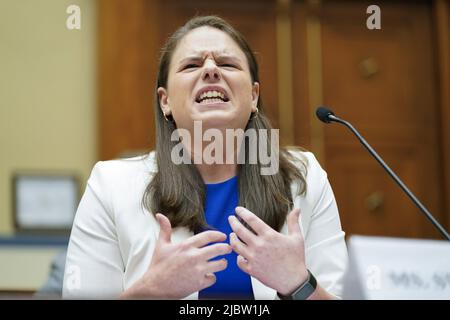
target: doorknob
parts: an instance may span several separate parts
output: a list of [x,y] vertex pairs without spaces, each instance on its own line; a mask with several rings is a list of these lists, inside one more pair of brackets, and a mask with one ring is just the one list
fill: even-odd
[[375,212],[379,210],[384,204],[384,197],[383,193],[379,191],[376,191],[372,193],[365,199],[366,208],[367,208],[369,212]]
[[359,65],[359,69],[360,73],[363,78],[370,78],[375,75],[379,72],[379,67],[377,61],[372,57],[368,57],[360,62]]

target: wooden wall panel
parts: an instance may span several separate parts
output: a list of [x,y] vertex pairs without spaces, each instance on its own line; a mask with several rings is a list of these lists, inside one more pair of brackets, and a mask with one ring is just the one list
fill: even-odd
[[303,1],[293,1],[291,5],[292,27],[292,56],[294,96],[294,112],[293,116],[295,120],[294,132],[296,144],[308,149],[312,151],[312,121],[314,121],[314,105],[312,105],[310,94],[311,85],[308,81],[309,77],[308,59],[307,50],[308,52],[307,36],[307,21],[309,17],[309,6]]
[[443,181],[445,205],[444,210],[447,214],[447,231],[450,226],[450,127],[447,122],[450,121],[450,0],[438,0],[433,2],[433,15],[435,23],[435,31],[436,61],[435,68],[438,70],[440,111],[439,113],[440,119],[441,146],[442,148],[442,160],[443,165],[441,175]]
[[[323,103],[330,106],[341,117],[353,123],[379,153],[439,220],[445,224],[446,217],[443,207],[443,187],[440,172],[443,165],[440,157],[439,110],[434,51],[431,4],[427,1],[405,2],[383,2],[377,3],[382,9],[382,30],[376,31],[367,30],[365,10],[370,3],[349,1],[324,1],[316,6],[304,6],[306,18],[314,15],[320,22],[321,63]],[[440,237],[391,179],[371,157],[347,129],[336,124],[323,127],[324,147],[323,162],[333,186],[341,213],[344,229],[349,233],[413,237]],[[377,209],[369,208],[379,201]]]
[[125,153],[151,149],[154,144],[154,126],[153,105],[157,55],[159,49],[156,42],[157,34],[155,24],[158,15],[157,3],[145,1],[101,0],[99,8],[100,15],[99,20],[99,131],[100,144],[99,157],[102,160],[119,157]]

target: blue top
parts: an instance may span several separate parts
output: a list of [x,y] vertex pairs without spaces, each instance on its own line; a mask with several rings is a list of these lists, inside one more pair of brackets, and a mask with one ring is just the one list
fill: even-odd
[[[227,234],[227,242],[229,242],[229,235],[232,231],[228,221],[228,217],[235,214],[235,209],[238,204],[239,197],[238,194],[238,177],[234,177],[218,184],[206,184],[206,192],[205,213],[206,221],[210,227]],[[199,299],[254,299],[251,281],[251,277],[237,266],[237,255],[234,251],[224,256],[219,256],[213,260],[225,258],[228,262],[228,266],[225,270],[215,273],[216,279],[217,280],[215,284],[199,292]]]

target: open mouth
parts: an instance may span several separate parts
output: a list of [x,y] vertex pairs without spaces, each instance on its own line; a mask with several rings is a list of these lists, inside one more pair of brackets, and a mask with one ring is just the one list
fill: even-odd
[[225,93],[215,90],[208,90],[210,91],[205,91],[200,94],[196,99],[195,101],[198,103],[203,104],[207,104],[224,102],[228,102],[229,100]]

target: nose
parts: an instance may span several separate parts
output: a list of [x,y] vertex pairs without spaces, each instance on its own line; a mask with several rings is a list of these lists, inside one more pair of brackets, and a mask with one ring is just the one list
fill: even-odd
[[220,80],[221,76],[220,71],[216,64],[211,59],[207,59],[205,62],[202,78],[204,81],[215,82]]

